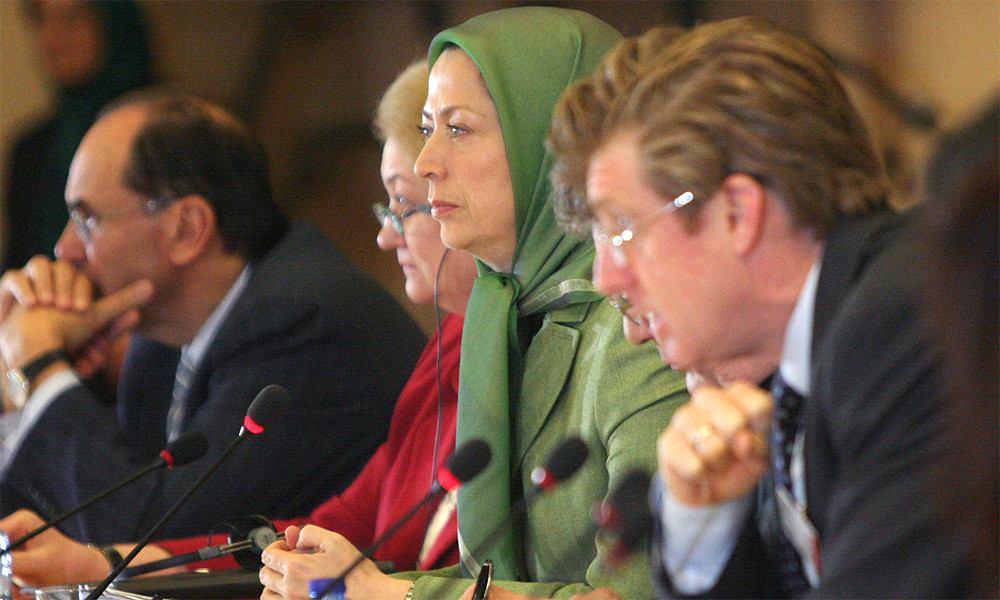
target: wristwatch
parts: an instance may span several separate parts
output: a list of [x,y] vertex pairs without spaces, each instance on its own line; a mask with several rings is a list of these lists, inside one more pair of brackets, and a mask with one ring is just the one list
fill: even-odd
[[65,349],[55,349],[45,353],[19,368],[15,367],[8,369],[3,383],[5,393],[17,410],[22,410],[31,392],[31,381],[47,367],[57,361],[64,360],[71,362],[71,355]]

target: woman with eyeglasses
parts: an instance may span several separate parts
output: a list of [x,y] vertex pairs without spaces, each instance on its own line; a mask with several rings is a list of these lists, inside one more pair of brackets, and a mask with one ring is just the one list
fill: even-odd
[[[476,273],[473,257],[465,252],[448,250],[441,241],[438,224],[430,217],[426,183],[414,174],[414,161],[424,143],[417,128],[427,87],[427,66],[422,60],[403,71],[384,93],[375,116],[375,131],[383,145],[381,175],[389,203],[373,205],[374,213],[381,226],[376,242],[383,251],[394,251],[406,281],[405,290],[409,299],[418,304],[433,304],[450,314],[438,315],[438,329],[423,352],[395,407],[388,439],[373,456],[351,486],[316,509],[308,518],[274,522],[278,530],[309,523],[338,532],[358,547],[366,547],[427,493],[435,473],[455,448],[455,426],[462,319]],[[454,563],[458,558],[454,496],[449,495],[420,512],[382,546],[374,556],[384,567],[399,570],[434,568]],[[189,552],[205,545],[205,537],[160,544],[172,554]]]
[[[621,36],[608,25],[584,12],[523,6],[484,14],[437,35],[431,45],[428,96],[423,113],[424,147],[416,161],[416,172],[430,183],[429,200],[446,246],[474,254],[479,271],[466,314],[462,349],[457,442],[479,437],[488,441],[494,454],[489,467],[459,491],[458,507],[461,565],[439,571],[385,576],[367,561],[346,577],[347,598],[467,598],[474,594],[494,600],[531,596],[571,597],[605,585],[624,598],[645,598],[653,594],[646,557],[637,555],[616,570],[605,568],[612,542],[595,534],[589,516],[594,503],[605,499],[631,468],[655,469],[655,442],[658,431],[686,396],[683,376],[664,367],[651,345],[632,347],[624,338],[619,313],[596,292],[590,279],[594,248],[590,239],[578,239],[560,231],[551,207],[549,177],[551,157],[543,144],[557,99],[573,80],[587,75]],[[325,561],[327,577],[336,576],[357,557],[358,551],[337,534],[308,527],[286,545],[312,554],[305,556],[271,546],[264,554],[265,597],[298,597],[285,585],[304,561]],[[546,461],[554,448],[571,435],[584,438],[590,456],[577,473],[531,505],[525,517],[504,526],[532,485],[531,471]],[[492,587],[474,592],[472,579],[489,559],[493,565]],[[497,526],[501,534],[496,541],[489,534]]]
[[[312,523],[341,533],[358,547],[368,546],[426,493],[437,470],[454,450],[459,357],[463,315],[476,273],[472,256],[465,252],[448,250],[441,242],[438,225],[431,217],[427,197],[427,184],[413,173],[413,163],[423,144],[418,128],[427,82],[427,64],[422,61],[407,68],[387,89],[376,112],[375,126],[379,139],[384,142],[381,173],[389,199],[388,205],[376,205],[376,216],[381,226],[377,239],[380,249],[395,252],[406,279],[406,295],[417,304],[434,303],[449,314],[439,319],[439,328],[423,352],[394,409],[388,440],[379,448],[350,487],[314,510],[308,517],[275,521],[278,532],[292,525]],[[435,568],[456,563],[458,558],[454,496],[448,496],[416,515],[374,554],[384,567],[398,570]],[[22,564],[21,576],[38,585],[102,579],[109,571],[109,561],[99,552],[51,530],[39,538],[38,565]],[[133,565],[193,552],[219,540],[223,536],[203,537],[161,541],[143,550]],[[236,561],[229,557],[191,564],[187,567],[236,568]],[[127,554],[132,545],[118,544],[120,554]]]

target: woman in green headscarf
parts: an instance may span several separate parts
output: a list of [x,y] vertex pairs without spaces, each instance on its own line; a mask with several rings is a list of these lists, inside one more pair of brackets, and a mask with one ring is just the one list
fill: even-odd
[[[496,566],[490,600],[526,595],[566,597],[605,585],[626,598],[650,597],[652,591],[645,557],[636,557],[614,572],[601,567],[609,551],[607,542],[595,536],[590,521],[590,508],[612,490],[631,467],[654,471],[656,434],[686,395],[683,377],[663,367],[653,346],[631,347],[624,339],[619,314],[594,291],[590,278],[593,244],[570,236],[557,227],[550,200],[549,172],[552,158],[543,146],[553,108],[567,85],[588,74],[621,38],[610,26],[584,12],[527,6],[484,14],[436,36],[430,47],[431,73],[422,126],[426,142],[414,169],[429,182],[429,199],[446,245],[471,252],[478,260],[479,273],[467,311],[461,363],[457,444],[473,438],[486,439],[494,454],[489,468],[459,491],[459,532],[462,564],[450,569],[385,577],[369,563],[347,577],[348,598],[457,598],[467,592],[484,559]],[[512,505],[532,487],[530,474],[568,436],[581,436],[591,449],[589,459],[574,476],[531,506],[525,519],[509,528],[498,541],[486,538],[511,512]],[[327,559],[327,576],[336,575],[357,553],[334,534],[306,527],[290,545],[323,551],[328,556],[309,558],[313,565]],[[287,573],[291,556],[264,554],[267,567]]]

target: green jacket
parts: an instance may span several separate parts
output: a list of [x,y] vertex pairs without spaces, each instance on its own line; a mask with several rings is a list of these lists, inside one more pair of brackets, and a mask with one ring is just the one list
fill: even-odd
[[[573,305],[547,313],[540,329],[525,354],[523,397],[511,410],[515,423],[512,472],[525,490],[531,488],[530,470],[545,462],[552,449],[567,436],[579,435],[587,442],[591,454],[579,472],[561,486],[539,497],[529,510],[524,526],[514,533],[530,583],[495,580],[494,584],[520,593],[563,598],[598,587],[610,587],[625,599],[652,597],[651,581],[646,552],[639,553],[614,573],[602,569],[600,558],[609,548],[595,536],[589,515],[595,502],[602,500],[628,470],[638,467],[652,473],[656,468],[655,441],[676,408],[688,398],[683,375],[664,367],[651,343],[638,348],[629,345],[624,338],[620,315],[604,300],[597,302]],[[413,599],[456,599],[473,583],[456,567],[423,573],[402,573],[397,576],[415,580]]]

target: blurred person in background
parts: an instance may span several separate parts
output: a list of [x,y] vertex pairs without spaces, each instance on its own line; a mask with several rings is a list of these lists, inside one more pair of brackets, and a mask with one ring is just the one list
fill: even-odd
[[51,257],[66,220],[63,196],[71,162],[78,145],[104,105],[125,92],[154,83],[152,60],[141,8],[131,0],[100,2],[92,0],[24,0],[22,4],[45,72],[55,89],[55,105],[51,116],[22,133],[15,141],[7,161],[7,185],[4,196],[5,220],[1,272],[24,265],[33,255],[42,254]]
[[935,491],[943,516],[941,526],[955,532],[972,546],[973,567],[971,596],[999,598],[1000,545],[998,512],[1000,488],[998,461],[1000,454],[998,404],[998,272],[998,246],[1000,143],[1000,98],[994,96],[970,122],[939,139],[926,176],[925,225],[927,320],[943,351],[947,399],[944,413],[949,433],[938,466],[939,472]]

